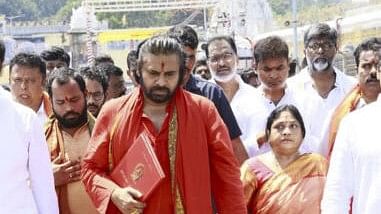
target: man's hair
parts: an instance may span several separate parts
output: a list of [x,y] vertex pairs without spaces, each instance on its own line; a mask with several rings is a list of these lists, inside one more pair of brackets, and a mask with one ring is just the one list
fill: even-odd
[[[140,54],[141,48],[143,45],[148,39],[145,39],[142,41],[137,45],[136,54],[137,60],[136,58],[137,68],[138,66],[138,59]],[[140,77],[137,74],[138,67],[137,69],[134,73],[133,71],[133,76],[136,81],[138,82],[140,81]]]
[[136,69],[137,63],[136,65],[137,61],[137,52],[136,50],[132,50],[128,53],[127,58],[127,66],[129,70],[133,69],[131,68],[135,66]]
[[80,73],[84,80],[86,79],[98,81],[97,82],[102,85],[103,91],[106,92],[108,87],[108,78],[104,71],[100,70],[98,66],[94,66],[90,67],[86,66],[87,67],[83,67],[80,69]]
[[297,61],[296,59],[292,59],[291,61],[290,59],[289,66],[289,77],[294,76],[296,72],[297,67],[299,66]]
[[[147,53],[152,54],[156,56],[161,55],[170,55],[174,54],[178,56],[179,62],[180,63],[179,68],[179,84],[181,84],[185,73],[185,57],[180,44],[176,38],[166,35],[160,35],[151,38],[145,41],[140,47],[139,52],[137,63],[137,70],[141,72],[144,62],[144,58]],[[136,75],[135,77],[137,82],[141,83],[141,77]]]
[[276,58],[274,59],[284,58],[288,61],[289,50],[288,47],[287,43],[279,37],[277,36],[270,36],[256,42],[256,44],[254,47],[254,59],[256,63],[262,62],[267,59],[271,59]]
[[194,70],[195,72],[195,68],[197,68],[199,66],[207,66],[207,61],[204,57],[204,59],[200,59],[195,62]]
[[48,78],[47,85],[46,84],[47,91],[50,97],[52,98],[52,85],[55,80],[56,80],[59,85],[63,85],[68,83],[71,79],[75,80],[79,87],[82,92],[85,93],[86,89],[85,81],[84,80],[80,74],[80,73],[73,69],[65,67],[55,69],[49,74]]
[[239,55],[237,53],[237,48],[233,38],[229,36],[218,36],[214,37],[209,40],[208,41],[206,45],[205,51],[206,57],[210,58],[209,57],[209,47],[212,42],[219,40],[223,40],[227,42],[229,44],[233,51],[235,55]]
[[266,124],[266,137],[268,140],[271,133],[271,127],[273,124],[275,120],[279,118],[282,112],[290,112],[293,116],[299,123],[301,127],[302,135],[303,139],[305,137],[306,133],[305,125],[303,121],[302,117],[298,109],[294,105],[290,104],[285,104],[287,105],[283,105],[279,106],[271,112],[271,113],[268,117]]
[[[0,64],[4,62],[5,54],[5,45],[3,41],[4,40],[0,40]],[[1,64],[0,66],[1,68]]]
[[115,64],[114,61],[111,56],[107,55],[103,55],[95,57],[94,62],[94,64],[95,66],[101,63],[108,63]]
[[65,50],[61,48],[56,46],[52,46],[50,49],[43,51],[40,55],[43,60],[48,61],[58,60],[66,63],[68,67],[69,65],[70,67],[70,57],[68,53],[64,51]]
[[245,83],[249,83],[250,78],[254,77],[257,78],[258,78],[258,76],[256,72],[251,68],[248,69],[242,72],[240,76],[241,76],[241,78]]
[[305,48],[306,48],[309,42],[313,39],[327,38],[329,40],[336,46],[337,44],[337,39],[338,37],[336,29],[332,28],[327,24],[323,23],[317,23],[308,28],[304,35],[304,44]]
[[43,80],[44,79],[46,78],[46,65],[39,55],[31,53],[20,53],[16,55],[11,59],[9,67],[9,74],[11,74],[12,70],[12,69],[15,65],[22,66],[30,68],[38,68],[41,74]]
[[139,57],[141,48],[143,45],[148,39],[146,39],[142,40],[137,46],[136,53],[137,59]]
[[195,30],[191,27],[187,25],[177,25],[169,29],[168,34],[178,39],[182,46],[190,47],[192,49],[197,49],[198,44],[199,42],[197,34]]
[[354,56],[357,67],[359,66],[360,56],[361,52],[366,51],[380,51],[381,47],[381,37],[372,37],[362,41],[357,47],[354,52]]
[[98,71],[104,72],[108,78],[109,79],[111,75],[118,76],[122,76],[123,74],[123,73],[122,69],[118,67],[113,64],[109,63],[105,62],[107,63],[101,63],[97,65],[96,66]]

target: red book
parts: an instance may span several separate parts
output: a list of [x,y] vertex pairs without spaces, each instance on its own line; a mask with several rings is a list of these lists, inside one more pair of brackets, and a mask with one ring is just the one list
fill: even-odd
[[142,193],[141,201],[145,201],[154,188],[164,179],[165,175],[161,166],[157,158],[149,139],[145,133],[142,133],[133,143],[127,152],[123,157],[118,165],[114,169],[110,175],[113,181],[117,183],[121,187],[127,187],[129,186],[134,188]]

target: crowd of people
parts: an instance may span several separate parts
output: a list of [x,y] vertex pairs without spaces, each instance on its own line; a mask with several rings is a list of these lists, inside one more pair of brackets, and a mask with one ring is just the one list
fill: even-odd
[[[359,44],[354,53],[357,69],[357,78],[348,76],[334,66],[333,61],[338,50],[338,35],[335,29],[324,23],[316,23],[304,33],[305,68],[291,77],[288,45],[280,36],[270,36],[256,41],[253,51],[253,67],[242,75],[237,72],[239,59],[234,39],[229,36],[218,36],[210,38],[203,47],[204,56],[198,57],[199,40],[196,31],[188,25],[174,26],[166,33],[146,39],[126,55],[127,73],[133,84],[133,88],[126,87],[122,69],[115,65],[113,59],[106,55],[97,57],[92,65],[79,68],[70,68],[70,57],[62,48],[52,47],[39,54],[23,52],[14,56],[9,65],[9,85],[0,89],[3,120],[0,131],[3,135],[1,172],[0,179],[5,187],[0,193],[0,213],[60,213],[64,214],[95,213],[288,213],[377,213],[381,210],[381,181],[381,147],[378,143],[378,123],[381,119],[380,101],[381,83],[381,38],[368,38]],[[121,187],[110,175],[142,133],[148,137],[165,177],[143,201],[142,192],[130,185]],[[0,40],[0,71],[4,60],[5,46]]]

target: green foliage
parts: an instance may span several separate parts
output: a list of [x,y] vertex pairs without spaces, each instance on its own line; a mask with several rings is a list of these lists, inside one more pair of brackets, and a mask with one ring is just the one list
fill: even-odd
[[37,5],[35,1],[23,0],[11,0],[13,1],[5,0],[0,0],[0,14],[2,14],[8,17],[13,17],[22,14],[23,17],[18,18],[17,20],[31,20],[37,18],[39,13]]
[[[82,0],[8,0],[0,0],[0,14],[3,14],[9,17],[23,14],[23,16],[16,19],[13,21],[28,20],[39,20],[46,19],[58,21],[69,21],[72,14],[72,9],[81,6]],[[165,26],[177,24],[182,22],[191,15],[194,10],[189,9],[187,10],[153,11],[126,12],[106,13],[96,13],[98,20],[104,20],[108,21],[110,28],[146,27],[159,26]],[[191,24],[203,24],[203,19],[202,14],[195,16]]]
[[39,17],[41,18],[46,17],[50,17],[56,14],[58,10],[64,6],[66,5],[67,0],[34,0],[38,6]]
[[170,12],[166,11],[145,11],[141,12],[129,12],[107,13],[98,13],[96,17],[100,20],[108,20],[110,28],[116,28],[139,27],[162,26],[168,22]]
[[[319,22],[331,20],[343,16],[346,10],[352,7],[351,1],[347,0],[321,0],[317,1],[313,0],[303,0],[301,1],[297,1],[298,12],[297,17],[298,21],[298,25],[304,25]],[[268,0],[273,10],[274,18],[280,28],[285,27],[284,24],[287,20],[288,21],[292,20],[292,9],[291,0],[287,1],[275,0]]]
[[67,0],[0,0],[0,14],[3,14],[9,17],[15,16],[23,14],[23,17],[18,18],[17,21],[24,20],[38,20],[49,17],[57,13],[58,10],[66,4]]
[[[194,10],[172,10],[170,11],[151,11],[129,12],[107,13],[98,13],[97,16],[98,20],[108,20],[110,28],[118,28],[141,27],[155,27],[173,25],[181,23],[188,17],[191,15]],[[203,24],[203,19],[202,15],[197,15],[194,19],[192,23]]]
[[[78,8],[81,4],[82,0],[0,0],[0,15],[4,15],[10,17],[22,14],[24,16],[13,20],[15,21],[26,20],[39,20],[46,19],[64,21],[69,21],[72,13],[72,8]],[[144,27],[171,25],[177,24],[182,22],[191,15],[194,10],[186,10],[156,11],[134,12],[100,13],[96,14],[98,19],[108,21],[111,28]],[[299,25],[329,20],[343,15],[344,11],[353,6],[350,0],[297,0],[298,12],[298,21]],[[288,20],[292,20],[291,9],[292,11],[292,0],[268,0],[273,12],[274,19],[280,27],[284,27],[283,23]],[[194,17],[190,24],[203,25],[203,20],[202,13]],[[369,4],[380,4],[381,0],[369,0]]]
[[273,0],[269,1],[269,2],[273,12],[273,15],[277,16],[282,15],[284,15],[290,10],[291,6],[291,1],[277,0]]
[[[292,0],[268,0],[269,3],[272,9],[274,17],[275,16],[282,16],[292,11]],[[297,8],[300,10],[310,7],[313,5],[322,5],[327,3],[325,2],[334,1],[339,1],[337,0],[322,0],[318,1],[314,0],[297,0]]]
[[81,4],[82,1],[80,0],[61,0],[66,2],[64,6],[59,9],[54,18],[54,19],[59,20],[63,20],[70,21],[70,18],[72,14],[72,9],[74,8],[78,8]]

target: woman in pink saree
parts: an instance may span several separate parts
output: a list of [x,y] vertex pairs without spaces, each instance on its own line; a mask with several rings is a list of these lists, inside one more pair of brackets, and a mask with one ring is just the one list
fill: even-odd
[[272,149],[270,152],[251,158],[244,163],[241,168],[241,177],[244,187],[245,197],[249,213],[283,214],[286,213],[307,213],[309,214],[320,213],[320,203],[324,187],[328,165],[326,159],[318,154],[308,153],[300,154],[299,149],[305,135],[305,127],[301,115],[295,106],[291,105],[285,105],[277,108],[270,114],[266,126],[266,138]]

